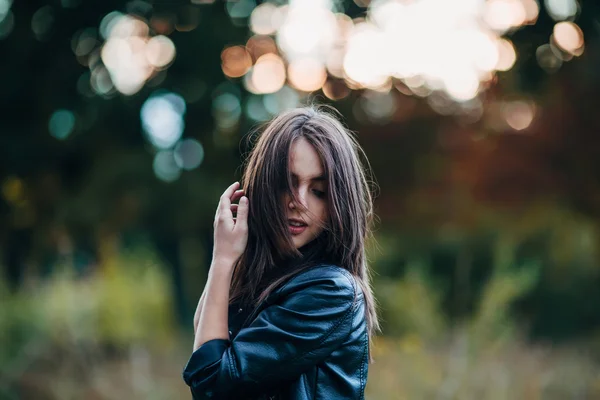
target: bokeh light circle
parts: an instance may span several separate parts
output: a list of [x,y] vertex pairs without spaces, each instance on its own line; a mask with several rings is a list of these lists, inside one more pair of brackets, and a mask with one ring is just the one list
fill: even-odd
[[535,107],[529,102],[519,100],[505,103],[501,109],[507,124],[513,129],[517,131],[522,131],[530,126],[535,116]]
[[285,65],[281,57],[277,55],[269,53],[262,56],[257,60],[251,72],[251,82],[257,93],[272,93],[281,89],[285,83],[286,75]]
[[175,56],[175,47],[172,41],[168,37],[161,35],[150,38],[146,44],[145,49],[146,58],[151,65],[158,68],[163,68],[172,62]]
[[584,41],[584,36],[582,30],[574,22],[560,22],[555,25],[553,31],[553,39],[557,46],[566,52],[572,55],[580,55],[583,53]]
[[159,93],[148,98],[142,106],[140,113],[143,129],[148,139],[156,148],[163,149],[167,149],[173,146],[181,137],[185,126],[183,118],[185,113],[185,102],[181,96],[173,93]]
[[232,46],[223,50],[221,54],[221,66],[224,74],[229,77],[236,78],[243,76],[249,71],[252,66],[252,59],[249,52],[244,46]]
[[204,158],[204,148],[200,142],[191,138],[180,141],[175,147],[174,152],[174,160],[179,167],[185,170],[192,170],[198,167],[202,162]]
[[288,67],[288,78],[291,85],[301,91],[310,92],[321,89],[327,78],[327,73],[322,63],[312,58],[304,58],[292,61]]
[[75,116],[73,112],[69,110],[63,109],[59,109],[54,112],[51,116],[49,120],[48,126],[51,136],[57,139],[62,140],[66,139],[73,131],[75,126]]
[[180,177],[181,173],[181,168],[177,164],[174,154],[173,150],[163,150],[156,153],[154,158],[153,165],[153,170],[157,178],[165,182],[172,182],[176,180]]

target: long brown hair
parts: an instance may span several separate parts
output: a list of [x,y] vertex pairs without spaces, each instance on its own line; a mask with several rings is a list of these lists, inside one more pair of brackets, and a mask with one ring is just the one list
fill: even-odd
[[[266,298],[279,285],[302,270],[320,261],[326,261],[348,270],[356,279],[363,290],[366,305],[369,336],[373,335],[379,328],[376,310],[365,252],[365,241],[371,234],[373,214],[370,167],[362,149],[354,137],[335,116],[333,108],[322,106],[309,106],[284,112],[270,121],[254,143],[246,162],[242,183],[249,201],[249,237],[246,249],[236,264],[232,282],[231,301],[247,301],[256,305]],[[304,138],[314,147],[321,159],[327,184],[327,203],[329,218],[322,234],[303,252],[296,249],[289,234],[286,207],[281,196],[286,193],[295,196],[288,165],[291,146],[299,138]]]

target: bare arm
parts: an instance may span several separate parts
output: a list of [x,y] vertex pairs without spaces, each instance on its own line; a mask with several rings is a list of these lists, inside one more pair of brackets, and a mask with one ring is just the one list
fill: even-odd
[[215,339],[228,339],[228,317],[229,295],[233,269],[233,262],[222,260],[214,260],[209,273],[209,277],[207,283],[204,293],[199,303],[201,310],[195,332],[195,337],[193,351],[197,350],[201,345],[210,340]]
[[196,334],[197,329],[200,318],[200,317],[204,303],[204,301],[206,294],[206,286],[200,298],[194,315],[193,324],[194,334]]
[[[193,350],[196,351],[202,344],[214,339],[228,339],[228,321],[229,293],[235,262],[241,255],[246,247],[248,232],[247,220],[248,212],[248,200],[243,194],[243,190],[236,190],[239,186],[238,181],[227,189],[221,197],[215,218],[215,243],[213,251],[213,260],[209,272],[207,283],[198,304],[194,318],[195,336]],[[239,205],[232,205],[232,201],[240,199]],[[237,213],[236,218],[233,217],[233,212]]]

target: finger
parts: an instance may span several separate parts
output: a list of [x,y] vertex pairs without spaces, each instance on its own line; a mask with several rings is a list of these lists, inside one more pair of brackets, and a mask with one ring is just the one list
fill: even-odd
[[[244,195],[244,190],[237,190],[233,195],[231,199],[230,200],[231,202],[236,201]],[[234,204],[232,203],[230,207],[230,209],[232,213],[236,213],[238,208],[238,204]]]
[[224,217],[231,216],[230,205],[231,207],[231,198],[235,191],[239,186],[239,182],[235,182],[227,188],[220,198],[219,206],[219,210],[223,215]]
[[232,203],[230,207],[230,209],[232,213],[236,213],[237,212],[238,204],[234,204],[233,202],[239,200],[244,194],[244,190],[237,190],[232,196],[230,200]]
[[235,226],[234,230],[246,230],[248,226],[247,223],[249,206],[247,197],[243,196],[240,200],[237,211]]
[[235,201],[242,197],[245,193],[246,192],[242,189],[238,190],[236,190],[233,194],[230,199],[231,202]]

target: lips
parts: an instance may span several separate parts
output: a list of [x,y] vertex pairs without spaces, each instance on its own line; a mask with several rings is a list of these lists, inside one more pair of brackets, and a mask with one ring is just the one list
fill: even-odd
[[303,221],[299,219],[291,218],[289,219],[288,220],[288,224],[289,230],[292,235],[298,235],[305,231],[307,227],[307,224]]

